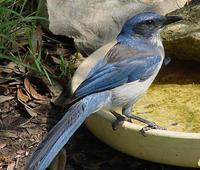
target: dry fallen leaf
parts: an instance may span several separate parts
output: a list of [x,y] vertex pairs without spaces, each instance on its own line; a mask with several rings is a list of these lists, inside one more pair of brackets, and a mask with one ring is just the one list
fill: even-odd
[[37,111],[36,111],[33,109],[29,107],[27,107],[25,106],[26,111],[33,117],[36,117],[37,115]]
[[[17,34],[16,41],[12,41],[10,49],[11,54],[12,53],[19,53],[21,51],[25,52],[26,50],[25,45],[26,47],[29,43],[29,39],[28,41],[27,36],[21,34],[21,32],[17,32]],[[17,30],[12,30],[15,31]]]
[[4,73],[8,73],[6,74],[10,75],[14,73],[20,74],[25,73],[25,68],[24,67],[17,64],[13,62],[9,62],[6,66],[0,66],[0,71]]
[[16,69],[17,65],[16,63],[12,62],[8,63],[8,64],[3,70],[3,72],[7,73],[11,73]]
[[43,34],[43,32],[40,25],[38,26],[37,26],[36,30],[33,32],[32,37],[32,45],[33,51],[34,53],[38,53],[41,48],[43,44],[42,38]]
[[22,155],[25,153],[25,150],[19,150],[18,149],[17,154]]
[[55,74],[55,70],[57,70],[53,67],[50,67],[49,65],[44,62],[42,62],[42,64],[49,73],[54,74]]
[[55,64],[60,64],[61,62],[62,61],[58,58],[53,56],[50,56]]
[[0,95],[0,103],[1,103],[5,102],[14,98],[13,96],[8,96]]
[[4,148],[6,145],[5,143],[1,143],[0,146],[0,150]]
[[14,170],[15,168],[15,162],[12,162],[8,165],[7,170]]
[[26,95],[23,91],[22,89],[18,89],[17,92],[17,98],[26,103],[29,99],[30,101],[30,96]]
[[18,138],[17,133],[16,135],[16,131],[15,133],[11,131],[0,131],[0,136],[5,137],[14,138]]
[[40,100],[46,100],[49,98],[45,96],[39,94],[31,84],[29,80],[27,79],[29,78],[25,78],[24,80],[24,84],[25,88],[30,95],[34,98]]
[[33,109],[25,103],[23,101],[19,100],[18,100],[20,103],[24,105],[24,107],[31,117],[36,117],[37,115],[37,111]]
[[23,82],[19,80],[14,80],[16,81],[10,82],[7,84],[10,86],[20,85],[24,83]]

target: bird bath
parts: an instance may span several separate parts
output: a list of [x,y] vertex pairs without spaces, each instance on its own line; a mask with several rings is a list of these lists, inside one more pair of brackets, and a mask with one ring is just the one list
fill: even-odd
[[200,63],[189,61],[172,61],[167,67],[163,66],[159,74],[153,84],[145,95],[136,103],[135,107],[135,113],[140,116],[149,120],[156,122],[161,126],[165,127],[169,130],[175,131],[190,132],[200,132]]
[[[114,132],[111,125],[115,118],[113,115],[106,111],[98,111],[98,113],[92,115],[86,120],[86,124],[90,131],[98,138],[105,143],[120,151],[139,158],[155,162],[186,167],[200,167],[200,70],[199,63],[184,61],[173,61],[168,65],[163,67],[147,94],[142,97],[135,105],[135,113],[142,117],[155,122],[159,125],[167,128],[167,130],[151,130],[147,131],[145,136],[141,134],[140,130],[144,125],[135,121],[133,123],[125,122],[116,129]],[[91,55],[80,65],[75,74],[72,81],[72,90],[73,92],[85,78],[87,74],[93,65],[106,54],[109,49],[116,42],[111,42],[98,50]]]

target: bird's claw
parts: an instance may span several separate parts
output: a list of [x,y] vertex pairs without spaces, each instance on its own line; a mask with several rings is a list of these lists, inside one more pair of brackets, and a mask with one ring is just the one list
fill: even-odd
[[[136,119],[129,117],[127,117],[114,111],[111,111],[112,114],[117,118],[112,124],[112,128],[113,130],[117,130],[118,125],[124,121],[133,122],[131,121]],[[147,126],[142,128],[141,131],[141,132],[145,137],[145,133],[149,130],[153,129],[166,130],[166,128],[160,126],[153,122],[147,121],[144,122],[148,125]]]
[[141,129],[141,132],[144,137],[145,135],[145,134],[148,130],[155,129],[162,130],[166,130],[166,128],[164,127],[162,127],[153,122],[151,122],[146,126]]
[[115,120],[112,124],[112,128],[114,131],[117,130],[118,125],[125,120],[116,119],[118,120]]
[[132,122],[131,121],[131,119],[120,114],[114,111],[111,111],[112,114],[117,118],[112,124],[112,128],[113,130],[117,130],[118,125],[123,122],[126,121]]

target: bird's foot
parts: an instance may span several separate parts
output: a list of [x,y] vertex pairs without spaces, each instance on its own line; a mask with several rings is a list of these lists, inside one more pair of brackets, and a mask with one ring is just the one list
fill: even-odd
[[131,122],[131,119],[127,117],[123,116],[125,115],[120,114],[115,111],[109,111],[117,118],[112,124],[112,128],[113,130],[117,130],[118,125],[122,123],[123,121],[127,121]]
[[144,137],[145,135],[145,134],[148,130],[155,129],[162,130],[166,130],[166,128],[160,126],[153,122],[148,122],[146,127],[144,127],[141,129],[141,133],[142,133]]
[[156,129],[165,130],[165,128],[159,126],[155,123],[145,119],[136,115],[128,113],[123,114],[130,119],[135,120],[136,120],[143,123],[147,125],[147,126],[143,128],[143,130],[144,132],[149,130],[152,129]]
[[136,120],[146,124],[147,126],[142,128],[141,131],[142,134],[145,135],[145,132],[151,129],[167,130],[166,129],[166,128],[160,126],[153,122],[147,120],[138,116],[131,114],[125,114],[127,115],[123,114],[125,115],[120,114],[115,111],[111,111],[111,113],[118,119],[114,122],[113,122],[112,126],[113,130],[116,130],[119,124],[123,122],[124,121],[132,122],[132,120]]

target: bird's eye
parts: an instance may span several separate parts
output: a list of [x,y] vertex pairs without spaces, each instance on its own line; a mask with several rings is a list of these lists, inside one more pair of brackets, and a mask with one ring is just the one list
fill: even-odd
[[145,23],[149,25],[154,25],[155,22],[153,20],[149,20]]

